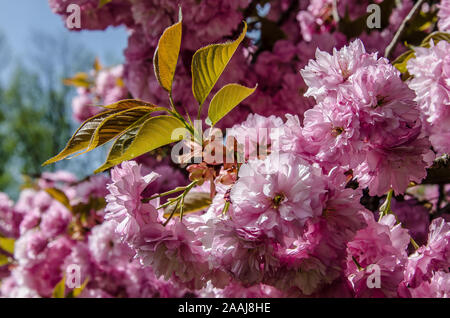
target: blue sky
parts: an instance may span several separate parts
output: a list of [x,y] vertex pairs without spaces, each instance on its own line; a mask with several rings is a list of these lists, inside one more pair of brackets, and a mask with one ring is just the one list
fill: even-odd
[[83,45],[102,59],[106,61],[123,62],[123,51],[127,44],[127,33],[126,29],[122,27],[116,28],[109,28],[105,31],[80,31],[82,32],[69,31],[65,28],[63,18],[52,13],[48,4],[47,0],[0,0],[0,30],[7,38],[8,45],[16,58],[26,58],[33,30],[42,31],[59,36],[67,36],[72,40]]
[[[25,62],[35,54],[36,48],[35,43],[32,42],[32,35],[35,31],[42,32],[59,37],[66,37],[70,41],[81,45],[91,52],[96,56],[100,57],[102,64],[106,66],[124,62],[123,51],[127,45],[127,32],[124,27],[112,28],[111,27],[104,31],[69,31],[65,27],[63,19],[59,16],[52,13],[48,4],[47,0],[0,0],[0,31],[6,38],[10,59],[7,59],[8,64],[6,68],[0,69],[0,81],[3,82],[7,81],[16,62]],[[105,155],[105,149],[100,149],[86,156],[85,174],[91,172],[103,162]],[[17,180],[21,180],[20,172],[13,169],[13,172]],[[65,169],[72,171],[74,166],[70,165]]]

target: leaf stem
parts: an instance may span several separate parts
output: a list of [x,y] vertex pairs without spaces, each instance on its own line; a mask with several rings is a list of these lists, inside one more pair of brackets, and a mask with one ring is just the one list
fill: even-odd
[[160,194],[156,194],[148,198],[145,198],[140,201],[143,203],[147,203],[152,200],[157,198],[160,197],[166,196],[177,192],[183,191],[185,190],[187,186],[183,186],[185,187],[178,187],[169,191]]
[[415,250],[419,249],[419,246],[411,236],[410,241],[413,246]]
[[183,193],[178,196],[177,197],[168,199],[168,200],[169,201],[162,205],[157,208],[158,209],[164,208],[176,202],[176,204],[174,208],[167,219],[166,220],[163,225],[164,225],[165,227],[175,214],[178,209],[179,205],[180,207],[180,221],[182,221],[182,219],[184,211],[184,199],[191,189],[196,185],[198,181],[193,181],[188,185],[184,187],[184,189]]

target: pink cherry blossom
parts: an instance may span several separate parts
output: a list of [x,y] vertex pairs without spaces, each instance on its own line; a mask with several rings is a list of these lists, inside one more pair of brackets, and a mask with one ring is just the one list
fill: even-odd
[[115,167],[111,173],[112,183],[107,186],[110,193],[106,197],[108,204],[106,208],[106,212],[105,219],[110,220],[115,220],[118,224],[117,231],[128,236],[132,236],[138,233],[141,227],[147,223],[153,217],[150,215],[158,213],[155,208],[151,203],[141,203],[141,194],[148,185],[160,176],[155,173],[151,173],[145,176],[141,176],[141,166],[133,161],[130,161],[121,163],[121,167]]

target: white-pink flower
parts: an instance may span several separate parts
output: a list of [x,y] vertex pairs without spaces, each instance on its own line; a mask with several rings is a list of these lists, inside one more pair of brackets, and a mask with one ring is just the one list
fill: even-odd
[[134,161],[127,161],[122,163],[120,167],[115,167],[111,172],[112,183],[107,186],[110,193],[106,197],[107,202],[105,219],[109,220],[113,220],[118,223],[117,230],[120,234],[127,237],[131,237],[138,233],[141,227],[158,215],[156,208],[150,203],[142,203],[142,199],[141,194],[145,188],[160,175],[153,172],[145,176],[141,176],[141,166]]
[[282,154],[273,154],[263,160],[253,160],[241,166],[238,180],[231,190],[231,199],[233,206],[232,220],[239,226],[243,228],[255,228],[261,230],[261,234],[273,238],[277,238],[281,241],[282,235],[294,236],[299,234],[305,221],[309,218],[322,214],[323,197],[326,192],[325,182],[320,169],[309,164],[293,154],[284,153]]
[[310,60],[307,66],[300,72],[309,88],[304,96],[314,96],[318,102],[328,97],[336,96],[339,86],[346,82],[350,76],[356,72],[359,68],[371,65],[377,65],[388,64],[387,60],[382,58],[377,59],[377,53],[367,54],[361,40],[357,39],[346,46],[339,50],[333,49],[333,55],[317,49],[315,60]]

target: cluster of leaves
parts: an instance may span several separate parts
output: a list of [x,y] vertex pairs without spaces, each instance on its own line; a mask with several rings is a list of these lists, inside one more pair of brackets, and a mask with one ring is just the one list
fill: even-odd
[[0,267],[11,263],[14,252],[14,249],[15,241],[13,238],[9,238],[1,237],[0,235]]
[[[131,159],[158,148],[183,139],[186,135],[173,136],[173,132],[181,128],[188,134],[195,135],[203,133],[196,131],[190,118],[184,118],[175,108],[172,97],[172,85],[181,44],[182,30],[182,18],[180,9],[179,22],[167,28],[161,36],[154,57],[154,70],[159,83],[168,93],[170,108],[159,106],[139,100],[133,99],[122,100],[110,105],[103,106],[105,111],[86,120],[74,134],[65,147],[58,155],[46,161],[44,165],[56,162],[63,159],[74,157],[92,150],[110,141],[114,140],[105,163],[94,172],[101,172],[125,161]],[[245,37],[248,25],[244,22],[244,28],[238,39],[226,43],[209,45],[198,50],[192,58],[192,92],[198,104],[198,119],[200,119],[202,106],[238,47]],[[206,121],[208,125],[213,126],[243,100],[253,93],[256,88],[249,88],[236,84],[228,84],[221,88],[211,100]],[[81,75],[71,80],[84,81]]]

